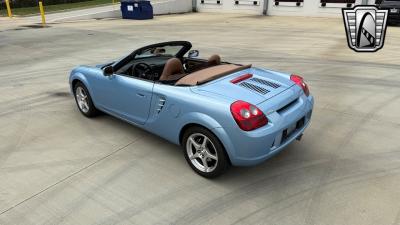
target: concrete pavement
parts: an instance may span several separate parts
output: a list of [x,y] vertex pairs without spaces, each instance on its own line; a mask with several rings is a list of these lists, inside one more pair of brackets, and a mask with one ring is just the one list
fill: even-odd
[[[151,21],[111,20],[96,20],[54,24],[44,29],[23,28],[17,23],[0,27],[0,224],[83,224],[205,224],[360,225],[400,225],[400,85],[400,27],[389,27],[384,48],[376,53],[356,53],[348,48],[341,19],[207,14],[194,14],[160,16]],[[135,127],[106,115],[91,119],[84,118],[78,111],[68,88],[68,73],[75,65],[99,63],[125,55],[136,48],[155,42],[181,39],[191,41],[203,58],[218,52],[224,60],[267,67],[272,69],[301,74],[307,79],[316,101],[312,122],[301,142],[295,142],[279,155],[258,166],[249,168],[232,168],[223,176],[214,180],[207,180],[195,174],[186,163],[180,148]]]

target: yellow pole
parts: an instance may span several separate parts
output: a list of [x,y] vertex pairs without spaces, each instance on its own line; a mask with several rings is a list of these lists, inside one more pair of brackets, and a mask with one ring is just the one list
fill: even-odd
[[42,2],[43,1],[39,1],[39,5],[42,21],[42,25],[44,26],[46,25],[45,16],[44,8]]
[[10,7],[9,0],[5,0],[7,11],[9,17],[11,18],[12,16],[11,8]]

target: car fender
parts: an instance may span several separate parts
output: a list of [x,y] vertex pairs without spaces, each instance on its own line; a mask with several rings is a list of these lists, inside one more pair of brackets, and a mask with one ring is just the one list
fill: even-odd
[[212,130],[211,130],[218,138],[221,142],[224,147],[227,154],[232,164],[236,164],[235,163],[234,159],[236,158],[236,149],[231,140],[225,129],[226,128],[220,127],[219,128],[215,128]]
[[212,132],[220,141],[224,147],[229,158],[232,159],[235,155],[235,154],[232,150],[234,149],[233,146],[232,142],[231,142],[227,133],[220,123],[210,116],[206,114],[198,112],[193,112],[185,115],[181,118],[182,124],[181,122],[179,135],[176,140],[178,145],[180,140],[179,140],[181,133],[186,125],[193,124],[197,124],[202,126],[206,128]]
[[179,131],[173,139],[176,144],[180,144],[180,138],[182,137],[184,130],[186,126],[191,124],[196,125],[196,124],[204,127],[208,129],[208,130],[212,130],[215,128],[221,127],[221,126],[215,119],[210,116],[203,113],[197,112],[191,112],[185,114],[180,117],[179,122],[180,120],[178,127],[177,125],[177,130]]
[[192,113],[188,113],[182,116],[180,120],[181,121],[180,130],[182,130],[184,126],[188,125],[189,124],[198,124],[205,127],[210,130],[213,130],[211,129],[222,127],[215,119],[210,116],[203,113],[197,112],[190,112]]
[[71,74],[70,79],[70,85],[71,93],[75,93],[74,92],[73,88],[72,83],[74,80],[78,80],[83,83],[88,90],[90,95],[93,96],[92,93],[91,86],[90,86],[88,81],[86,77],[86,76],[79,72],[78,72]]

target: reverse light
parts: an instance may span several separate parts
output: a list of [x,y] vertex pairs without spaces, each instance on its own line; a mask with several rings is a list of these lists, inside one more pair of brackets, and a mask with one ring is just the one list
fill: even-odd
[[290,76],[290,80],[291,80],[296,83],[299,87],[301,87],[304,92],[306,96],[309,96],[309,90],[308,86],[304,81],[303,77],[302,77],[298,75],[293,74]]
[[265,125],[268,123],[268,120],[262,111],[255,106],[249,103],[244,101],[239,100],[233,103],[232,102],[230,109],[233,117],[240,128],[245,131],[250,131],[256,129]]

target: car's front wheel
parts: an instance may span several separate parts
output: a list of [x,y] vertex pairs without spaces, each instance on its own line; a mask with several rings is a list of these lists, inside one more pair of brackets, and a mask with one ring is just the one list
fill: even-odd
[[90,95],[87,89],[82,83],[78,82],[74,87],[74,92],[75,100],[79,109],[81,113],[87,117],[92,117],[97,115],[98,111],[95,107],[93,103]]
[[203,177],[210,178],[216,177],[220,175],[228,168],[229,164],[225,151],[222,144],[214,134],[208,130],[202,127],[190,127],[185,133],[183,137],[182,145],[184,149],[184,154],[187,161],[193,170]]

